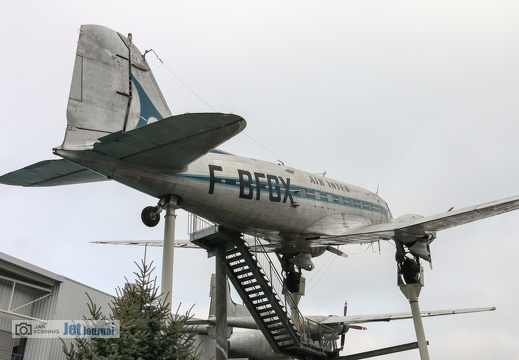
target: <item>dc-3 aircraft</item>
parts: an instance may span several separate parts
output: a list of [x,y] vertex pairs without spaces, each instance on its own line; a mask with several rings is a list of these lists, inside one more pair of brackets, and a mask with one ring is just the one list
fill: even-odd
[[159,221],[159,214],[171,196],[175,196],[179,207],[227,228],[262,238],[268,243],[267,250],[277,253],[288,278],[313,269],[312,259],[328,250],[339,253],[333,246],[349,244],[364,244],[385,240],[395,242],[397,251],[397,265],[407,282],[417,282],[420,259],[431,262],[430,246],[438,231],[518,209],[519,196],[508,198],[426,217],[410,214],[394,218],[386,202],[377,194],[363,188],[280,164],[236,156],[215,148],[243,130],[247,124],[243,118],[234,114],[212,113],[190,113],[173,116],[157,84],[144,56],[132,42],[132,35],[124,36],[103,26],[83,25],[80,32],[67,110],[67,125],[63,143],[52,151],[63,159],[46,160],[1,176],[0,183],[23,186],[53,186],[113,180],[159,199],[158,205],[145,208],[142,213],[143,222],[148,226],[155,226]]

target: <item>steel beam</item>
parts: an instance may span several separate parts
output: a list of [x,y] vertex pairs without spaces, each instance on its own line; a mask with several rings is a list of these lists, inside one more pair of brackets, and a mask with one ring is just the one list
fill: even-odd
[[418,343],[416,342],[400,345],[379,349],[366,352],[360,353],[339,357],[335,360],[357,360],[375,357],[410,350],[418,348]]

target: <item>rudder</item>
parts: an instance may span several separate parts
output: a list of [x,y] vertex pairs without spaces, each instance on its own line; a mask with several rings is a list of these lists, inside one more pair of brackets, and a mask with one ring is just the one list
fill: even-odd
[[61,149],[68,150],[81,150],[90,149],[99,138],[117,131],[128,131],[171,116],[169,108],[144,57],[139,50],[131,41],[131,35],[126,37],[108,28],[97,25],[81,25],[67,110],[67,131]]

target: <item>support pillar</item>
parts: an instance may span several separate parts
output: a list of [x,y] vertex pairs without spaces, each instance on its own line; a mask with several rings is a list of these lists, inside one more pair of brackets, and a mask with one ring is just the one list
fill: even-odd
[[163,252],[162,273],[161,288],[166,304],[169,304],[170,312],[172,308],[172,303],[173,271],[174,254],[175,234],[175,229],[176,215],[175,211],[177,207],[177,197],[172,195],[169,200],[165,208],[166,211],[165,218]]
[[289,308],[291,318],[295,325],[298,327],[302,326],[302,320],[299,316],[299,311],[298,306],[301,299],[305,294],[305,279],[303,275],[300,275],[299,282],[298,291],[294,292],[289,292],[286,281],[288,280],[284,279],[283,293],[285,296],[285,301]]
[[219,246],[214,249],[216,267],[215,299],[216,334],[216,360],[227,360],[228,358],[227,323],[227,280],[226,269],[225,246]]
[[420,264],[420,283],[405,284],[400,274],[398,276],[398,284],[402,292],[408,300],[410,305],[415,331],[417,339],[420,356],[421,360],[430,360],[429,356],[425,334],[418,300],[420,292],[423,286],[423,269]]

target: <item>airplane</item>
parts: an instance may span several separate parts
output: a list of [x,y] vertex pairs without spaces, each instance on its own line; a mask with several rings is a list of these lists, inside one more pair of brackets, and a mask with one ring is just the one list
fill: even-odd
[[[245,305],[237,304],[231,297],[230,286],[227,282],[227,307],[228,311],[227,322],[227,331],[229,354],[229,359],[238,358],[246,358],[250,360],[267,360],[290,359],[285,355],[274,352],[262,333]],[[345,335],[351,330],[368,330],[362,325],[377,322],[387,322],[412,318],[412,314],[407,312],[363,315],[347,315],[347,303],[344,303],[343,316],[331,315],[304,315],[304,331],[307,336],[317,341],[323,336],[318,331],[317,324],[324,325],[331,331],[325,336],[334,341],[340,340],[340,350],[345,347]],[[214,297],[216,284],[215,275],[213,273],[210,284],[210,295],[211,299],[208,319],[189,318],[188,323],[194,331],[201,335],[205,335],[215,338],[215,327],[216,302]],[[421,317],[431,317],[463,314],[487,311],[495,311],[495,306],[485,308],[453,309],[426,311],[421,311]],[[373,350],[360,354],[356,354],[358,359],[371,357],[409,350],[412,348],[394,347]],[[234,327],[239,329],[242,331],[234,331]]]
[[246,127],[246,120],[236,114],[212,113],[191,113],[172,115],[146,60],[149,49],[143,53],[133,44],[131,33],[127,36],[100,25],[82,25],[80,31],[67,108],[67,125],[63,143],[53,149],[53,153],[63,159],[46,160],[0,176],[0,184],[34,187],[58,186],[112,180],[159,199],[157,205],[145,207],[141,214],[142,222],[149,227],[156,226],[160,219],[159,214],[173,196],[178,207],[232,230],[265,239],[265,249],[278,255],[287,278],[297,279],[303,270],[314,270],[312,259],[328,251],[342,255],[334,246],[392,241],[396,246],[396,267],[407,283],[418,283],[420,274],[420,260],[431,262],[431,245],[438,231],[519,209],[519,195],[430,216],[408,214],[394,218],[388,205],[378,194],[357,186],[278,163],[246,158],[219,150],[218,146],[239,133]]
[[332,246],[371,243],[383,240],[394,241],[397,251],[397,265],[409,282],[415,282],[418,275],[417,265],[420,259],[431,262],[430,246],[439,231],[518,209],[519,196],[512,197],[429,216],[409,214],[394,218],[387,203],[378,194],[357,186],[277,163],[242,157],[218,150],[218,146],[244,129],[247,122],[239,115],[218,113],[189,113],[173,116],[159,88],[145,57],[133,43],[131,34],[125,36],[100,25],[82,25],[80,31],[67,109],[67,125],[63,143],[52,151],[63,159],[45,160],[1,176],[0,183],[31,187],[55,186],[113,180],[159,199],[157,206],[146,207],[140,215],[144,224],[151,227],[157,225],[160,213],[171,195],[175,196],[180,208],[231,229],[262,238],[268,242],[266,249],[278,253],[288,274],[297,274],[302,269],[309,271],[315,268],[311,259],[328,251],[343,254]]

